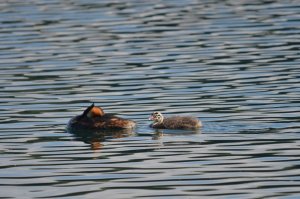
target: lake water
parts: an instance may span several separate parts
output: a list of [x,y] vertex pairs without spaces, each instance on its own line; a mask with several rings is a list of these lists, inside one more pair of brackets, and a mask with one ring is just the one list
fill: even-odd
[[[181,1],[171,0],[137,1],[47,0],[3,0],[0,4],[0,100],[0,150],[1,154],[0,173],[0,198],[123,198],[220,198],[224,199],[243,198],[274,198],[295,199],[300,197],[300,2],[291,0],[264,0],[242,1],[193,0]],[[137,121],[138,127],[132,132],[119,132],[104,135],[100,132],[91,135],[75,134],[66,130],[66,125],[71,117],[79,114],[93,102],[108,112]],[[199,117],[205,126],[199,131],[154,130],[149,128],[148,116],[155,110],[161,111],[167,115],[186,114]]]

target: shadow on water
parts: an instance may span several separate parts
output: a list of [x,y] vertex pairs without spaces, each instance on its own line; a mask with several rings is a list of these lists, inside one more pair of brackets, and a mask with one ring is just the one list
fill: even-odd
[[68,127],[67,132],[72,134],[75,138],[75,140],[85,142],[83,143],[89,144],[92,150],[98,150],[102,148],[103,146],[103,142],[104,142],[109,139],[114,139],[127,137],[132,136],[136,133],[131,129],[113,130],[100,130],[80,129],[73,129],[69,128]]
[[149,128],[150,132],[151,133],[145,133],[141,131],[136,133],[136,129],[114,129],[110,130],[104,129],[100,130],[82,129],[73,129],[68,127],[66,131],[68,133],[72,134],[74,137],[76,141],[81,141],[87,144],[89,144],[92,150],[97,150],[101,149],[104,145],[104,141],[115,139],[124,138],[136,135],[136,136],[143,137],[150,137],[154,140],[159,140],[163,138],[163,136],[183,136],[196,135],[201,133],[201,129],[191,130],[181,130],[159,129],[153,129]]
[[150,130],[151,131],[146,133],[141,131],[140,131],[136,133],[137,136],[144,137],[150,137],[154,140],[160,140],[165,136],[183,136],[196,135],[201,133],[201,129],[191,130],[180,130],[162,129],[153,129],[149,128]]

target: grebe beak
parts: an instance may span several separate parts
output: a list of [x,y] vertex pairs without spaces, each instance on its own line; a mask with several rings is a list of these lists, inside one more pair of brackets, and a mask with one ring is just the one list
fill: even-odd
[[152,115],[147,119],[151,120],[154,120],[154,117]]

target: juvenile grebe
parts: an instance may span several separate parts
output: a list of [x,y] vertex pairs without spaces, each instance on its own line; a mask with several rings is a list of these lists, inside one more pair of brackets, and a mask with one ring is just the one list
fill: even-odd
[[198,118],[190,116],[175,116],[164,118],[164,116],[159,112],[153,112],[149,118],[149,120],[152,120],[153,122],[150,126],[150,127],[158,129],[197,129],[201,127],[202,125],[201,121]]

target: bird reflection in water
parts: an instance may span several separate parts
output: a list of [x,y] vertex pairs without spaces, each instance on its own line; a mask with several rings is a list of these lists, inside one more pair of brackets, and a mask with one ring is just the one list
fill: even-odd
[[156,129],[152,136],[152,140],[160,140],[163,136],[163,131],[158,129]]
[[75,140],[84,142],[85,143],[90,145],[91,149],[97,151],[102,149],[104,145],[103,142],[107,140],[108,139],[121,138],[128,137],[134,134],[133,130],[131,129],[110,130],[88,130],[80,129],[82,130],[75,129],[77,130],[71,129],[67,129],[69,130],[67,131],[75,136]]

